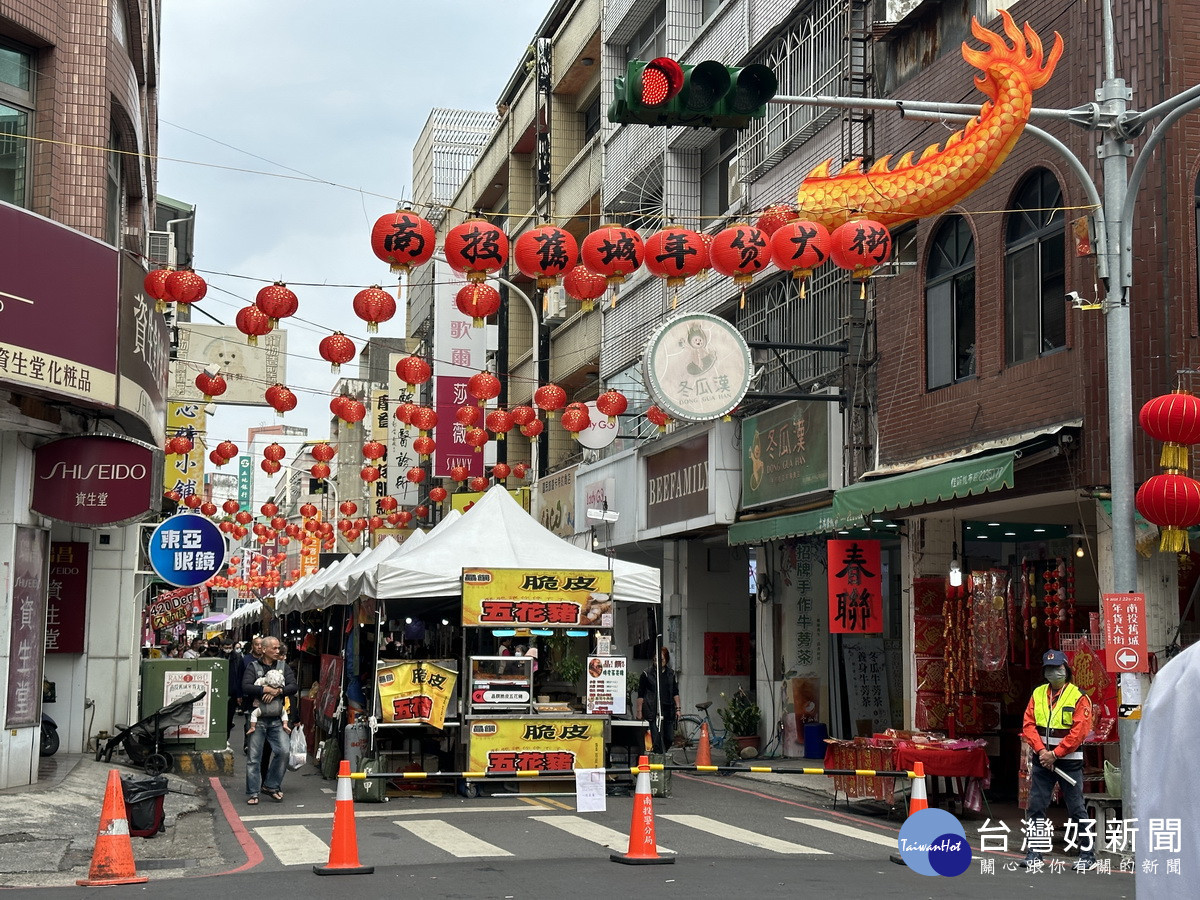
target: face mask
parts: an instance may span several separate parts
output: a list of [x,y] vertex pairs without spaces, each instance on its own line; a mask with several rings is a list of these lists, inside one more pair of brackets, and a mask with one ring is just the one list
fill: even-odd
[[1044,670],[1044,675],[1050,684],[1058,685],[1066,682],[1066,672],[1065,667],[1059,666],[1047,667]]

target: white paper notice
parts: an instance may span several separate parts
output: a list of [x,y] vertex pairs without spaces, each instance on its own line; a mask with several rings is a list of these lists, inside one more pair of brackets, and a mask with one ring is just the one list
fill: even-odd
[[1120,702],[1122,706],[1140,706],[1142,702],[1142,691],[1140,678],[1137,673],[1121,673],[1119,681],[1121,693]]
[[577,812],[602,812],[606,810],[605,769],[575,769],[577,808]]

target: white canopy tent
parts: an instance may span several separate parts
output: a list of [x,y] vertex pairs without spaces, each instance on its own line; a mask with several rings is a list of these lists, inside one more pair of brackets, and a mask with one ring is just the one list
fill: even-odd
[[396,599],[453,596],[460,594],[463,567],[598,570],[612,568],[614,575],[613,600],[659,604],[661,572],[655,567],[614,559],[575,546],[549,531],[522,509],[502,485],[492,487],[459,521],[442,531],[435,529],[420,547],[397,558],[388,559],[377,568],[374,596],[380,599]]
[[276,594],[276,611],[281,614],[316,608],[319,604],[312,602],[311,598],[318,589],[337,576],[340,570],[357,557],[346,557],[335,561],[328,566],[313,573],[295,584],[285,596]]
[[360,553],[353,561],[343,565],[332,579],[328,580],[316,590],[318,604],[323,606],[335,603],[350,603],[358,596],[366,573],[401,546],[392,535],[388,535],[375,546]]
[[255,600],[237,609],[233,612],[225,619],[224,624],[226,629],[232,628],[240,625],[247,621],[254,619],[261,615],[262,605],[261,601]]

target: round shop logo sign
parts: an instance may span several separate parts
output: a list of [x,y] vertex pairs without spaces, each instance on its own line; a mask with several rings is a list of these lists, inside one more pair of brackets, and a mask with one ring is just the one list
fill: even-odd
[[922,875],[953,877],[961,874],[971,865],[972,853],[961,823],[946,810],[930,808],[915,812],[906,819],[899,833],[898,846],[902,858],[909,868]]
[[706,312],[678,316],[663,325],[651,338],[643,358],[645,381],[656,404],[673,418],[693,422],[707,421],[726,415],[740,403],[748,390],[753,370],[749,348],[739,331],[725,320]]

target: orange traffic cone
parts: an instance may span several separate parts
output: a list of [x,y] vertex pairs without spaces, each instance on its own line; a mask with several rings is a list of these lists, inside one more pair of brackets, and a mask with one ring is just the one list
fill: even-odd
[[358,853],[349,760],[341,760],[339,768],[334,819],[332,829],[329,860],[326,866],[313,866],[313,871],[319,875],[372,874],[375,867],[360,865]]
[[709,767],[713,766],[711,754],[711,741],[709,728],[707,722],[702,722],[698,748],[696,756],[696,767]]
[[88,878],[77,880],[77,886],[96,886],[141,883],[148,882],[148,877],[137,876],[119,771],[117,769],[110,769],[99,823],[98,832]]
[[909,815],[921,810],[929,808],[927,799],[924,767],[922,761],[915,761],[914,766],[914,777],[912,781],[909,808]]
[[629,848],[626,854],[611,854],[610,859],[615,862],[630,865],[643,865],[674,864],[674,857],[663,857],[658,854],[651,795],[649,759],[643,755],[639,759],[630,831]]

